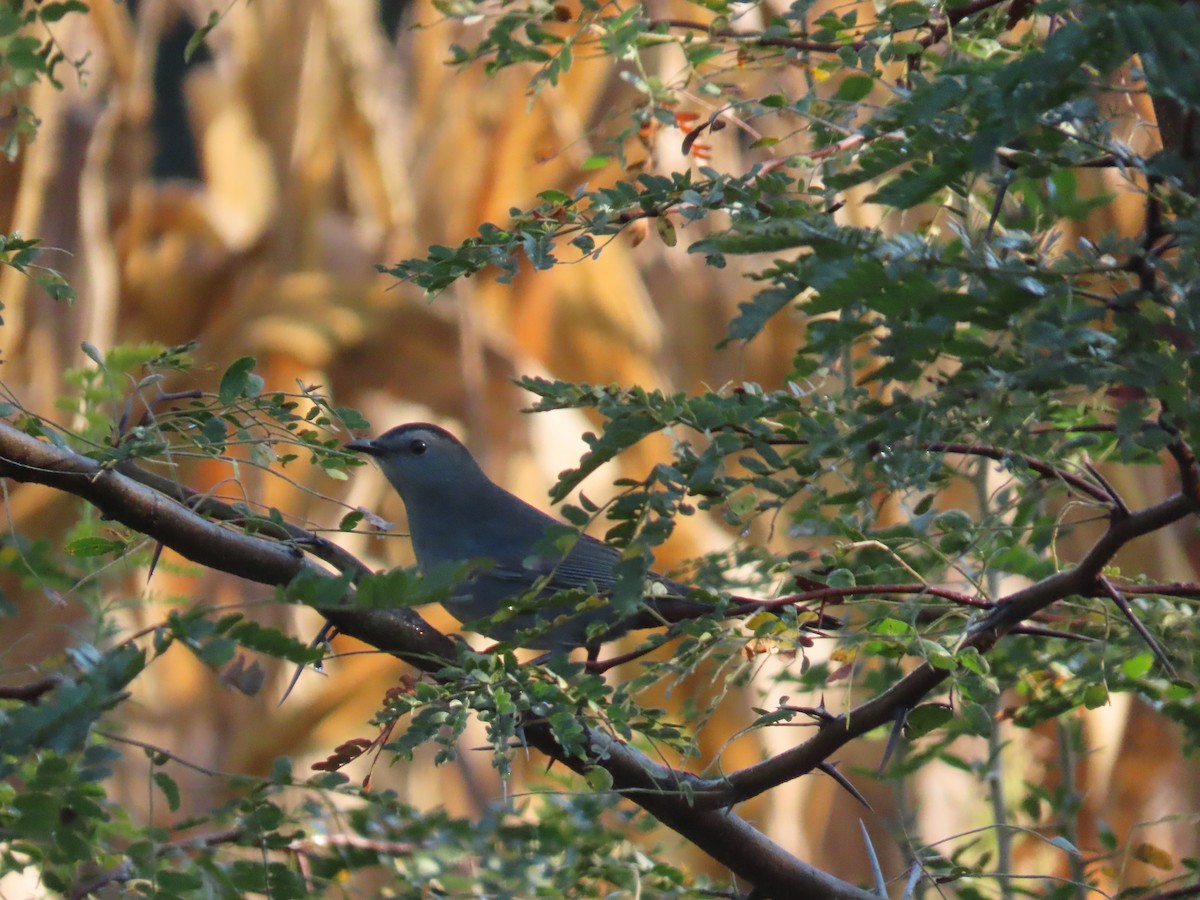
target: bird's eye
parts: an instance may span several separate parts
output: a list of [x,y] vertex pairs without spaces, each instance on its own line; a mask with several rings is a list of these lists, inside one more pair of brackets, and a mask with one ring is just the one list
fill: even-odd
[[409,444],[409,449],[412,454],[416,456],[424,454],[428,447],[427,443],[424,441],[419,439],[415,439]]

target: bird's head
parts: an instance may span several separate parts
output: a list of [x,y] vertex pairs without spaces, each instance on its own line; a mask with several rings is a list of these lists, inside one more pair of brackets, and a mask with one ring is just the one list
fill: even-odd
[[411,423],[394,427],[377,438],[353,440],[345,445],[347,450],[368,455],[375,459],[386,477],[401,495],[406,505],[432,503],[453,504],[456,498],[464,498],[468,503],[481,485],[490,483],[465,446],[449,432],[438,426],[425,423]]

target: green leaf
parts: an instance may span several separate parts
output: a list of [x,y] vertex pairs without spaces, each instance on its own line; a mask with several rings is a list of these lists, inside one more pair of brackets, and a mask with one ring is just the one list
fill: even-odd
[[905,720],[905,736],[911,740],[915,740],[943,727],[953,720],[954,714],[953,708],[946,704],[940,703],[925,703],[917,706],[910,710]]
[[287,602],[304,604],[316,608],[338,606],[345,596],[354,577],[354,572],[348,571],[335,577],[317,573],[311,569],[307,568],[300,571],[290,583],[279,591],[281,599]]
[[789,289],[768,289],[760,292],[750,301],[738,305],[738,314],[730,323],[727,330],[728,340],[748,341],[759,334],[774,315],[783,309],[796,298],[795,292]]
[[73,540],[65,549],[69,555],[82,558],[102,556],[111,553],[123,553],[128,545],[124,542],[97,537],[86,537]]
[[890,617],[888,617],[870,626],[870,631],[875,634],[896,636],[912,634],[913,629],[909,624],[900,620]]
[[936,669],[947,670],[952,670],[956,668],[957,664],[952,653],[938,642],[926,639],[920,639],[921,652],[929,664]]
[[194,896],[203,889],[204,883],[200,876],[192,872],[161,868],[155,872],[156,892],[158,896],[174,896],[179,897]]
[[1144,651],[1124,661],[1121,665],[1121,671],[1127,678],[1138,679],[1148,674],[1154,665],[1154,655],[1148,651]]
[[956,661],[965,669],[977,675],[984,676],[988,675],[990,668],[987,658],[980,654],[976,647],[965,647],[956,654]]
[[221,380],[219,390],[219,399],[222,404],[229,405],[243,398],[256,396],[261,390],[263,386],[263,379],[259,376],[252,373],[256,365],[256,359],[251,356],[244,356],[235,361],[226,371]]
[[1109,692],[1107,686],[1102,683],[1095,683],[1087,685],[1083,693],[1083,704],[1088,709],[1097,709],[1108,705],[1109,701]]
[[675,227],[667,216],[661,215],[656,218],[656,226],[657,232],[664,245],[669,248],[677,245],[677,236]]
[[100,350],[90,342],[85,341],[81,343],[81,349],[85,355],[94,362],[100,369],[106,369],[106,363]]
[[1052,838],[1049,843],[1053,846],[1063,850],[1069,854],[1076,857],[1081,857],[1082,854],[1078,847],[1066,838],[1060,835]]
[[213,416],[206,421],[200,430],[200,434],[204,442],[218,447],[223,446],[228,435],[228,425],[224,418],[217,416]]
[[180,809],[181,800],[179,787],[175,781],[163,772],[158,771],[153,773],[153,779],[162,791],[166,799],[171,812],[176,812]]
[[830,587],[834,588],[855,586],[857,582],[853,571],[846,568],[840,568],[830,572],[825,579],[825,583]]
[[600,766],[592,766],[585,772],[585,778],[591,790],[598,793],[606,793],[612,790],[614,782],[612,774],[606,769]]
[[318,662],[323,659],[324,651],[322,647],[311,647],[274,628],[265,627],[251,621],[242,621],[227,632],[228,636],[246,648],[297,664],[310,664]]
[[205,24],[198,28],[188,41],[185,47],[183,56],[185,63],[190,62],[194,54],[204,43],[209,33],[219,24],[222,15],[216,10],[211,10]]
[[875,84],[875,78],[865,75],[851,75],[843,80],[837,89],[836,98],[844,102],[855,103],[866,97],[872,90]]
[[338,525],[338,530],[343,531],[352,531],[361,522],[365,514],[362,510],[355,510],[343,516]]
[[64,0],[64,2],[49,2],[42,5],[38,12],[39,18],[46,23],[56,23],[70,13],[88,13],[88,6],[80,0]]

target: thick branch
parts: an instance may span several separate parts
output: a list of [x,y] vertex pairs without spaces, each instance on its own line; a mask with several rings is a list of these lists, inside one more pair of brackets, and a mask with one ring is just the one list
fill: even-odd
[[698,809],[688,802],[682,789],[685,782],[698,783],[694,776],[675,772],[650,760],[637,750],[598,731],[589,729],[591,760],[564,757],[548,726],[526,724],[525,730],[529,743],[548,756],[559,760],[577,773],[584,774],[595,765],[601,765],[614,777],[614,789],[644,808],[662,822],[688,839],[731,870],[745,878],[766,898],[874,898],[873,894],[835,878],[795,858],[731,811],[719,809]]
[[[326,576],[328,571],[306,557],[294,545],[267,539],[209,521],[169,497],[120,472],[104,468],[91,459],[34,438],[0,422],[0,475],[17,481],[39,483],[81,497],[99,509],[107,517],[155,539],[193,562],[255,582],[274,586],[286,585],[304,570]],[[319,610],[344,632],[365,640],[362,633],[373,634],[377,629],[395,642],[390,649],[413,664],[428,666],[431,658],[453,659],[453,644],[410,609],[382,609],[366,610],[336,607]],[[203,502],[207,512],[224,505],[209,498]],[[245,517],[227,506],[231,514],[222,518]]]
[[[122,463],[116,468],[120,473],[170,498],[207,518],[241,526],[247,525],[249,518],[245,512],[221,501],[130,463]],[[335,543],[289,523],[278,523],[267,519],[255,518],[255,534],[288,543],[332,565],[342,572],[353,572],[357,576],[372,574],[370,568]]]

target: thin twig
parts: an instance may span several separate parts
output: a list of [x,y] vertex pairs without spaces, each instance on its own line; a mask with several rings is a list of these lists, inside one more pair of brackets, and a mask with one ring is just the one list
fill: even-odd
[[1200,598],[1200,582],[1184,581],[1144,585],[1124,584],[1119,587],[1124,594],[1147,595],[1157,595],[1169,597]]
[[1085,456],[1083,464],[1087,470],[1102,487],[1109,497],[1115,509],[1115,514],[1126,517],[1130,514],[1129,507],[1111,484],[1093,465],[1090,459]]
[[1165,652],[1142,622],[1138,619],[1124,595],[1118,590],[1106,576],[1100,575],[1097,580],[1099,584],[1120,610],[1134,629],[1151,650],[1153,654],[1172,679],[1177,677],[1176,672]]
[[[1111,503],[1111,497],[1104,489],[1081,477],[1035,457],[993,446],[955,442],[933,441],[917,443],[916,449],[928,452],[981,457],[1000,462],[1012,460],[1020,463],[1043,478],[1060,481],[1079,492],[1107,505]],[[807,442],[791,438],[780,437],[765,439],[765,443],[775,446],[800,446]],[[735,432],[748,435],[747,429],[734,427]]]
[[244,780],[259,781],[252,776],[225,772],[209,768],[193,762],[159,746],[136,739],[101,730],[96,730],[95,734],[113,742],[124,744],[142,749],[157,756],[162,757],[204,775],[233,780]]
[[1010,459],[1021,463],[1031,470],[1044,478],[1061,481],[1076,490],[1107,505],[1111,499],[1108,492],[1083,478],[1034,457],[990,446],[951,442],[934,441],[920,444],[920,449],[928,451],[981,457],[1000,462]]
[[1016,634],[1076,641],[1095,642],[1095,638],[1070,632],[1030,625],[1019,625],[1010,630],[1010,634]]
[[0,685],[0,699],[7,700],[17,700],[32,704],[38,703],[41,697],[67,680],[62,675],[57,673],[42,677],[23,685],[16,685],[10,686]]
[[[838,53],[846,49],[859,50],[876,45],[878,41],[822,42],[800,38],[769,36],[756,32],[741,32],[726,28],[714,28],[710,25],[698,21],[674,18],[657,18],[647,21],[651,30],[662,25],[666,28],[707,32],[712,38],[741,41],[764,47],[778,47],[804,52],[827,53]],[[906,31],[928,28],[929,32],[915,42],[927,49],[942,41],[954,25],[970,16],[1001,4],[1006,0],[976,0],[971,3],[950,10],[944,20],[937,22],[927,21]]]

